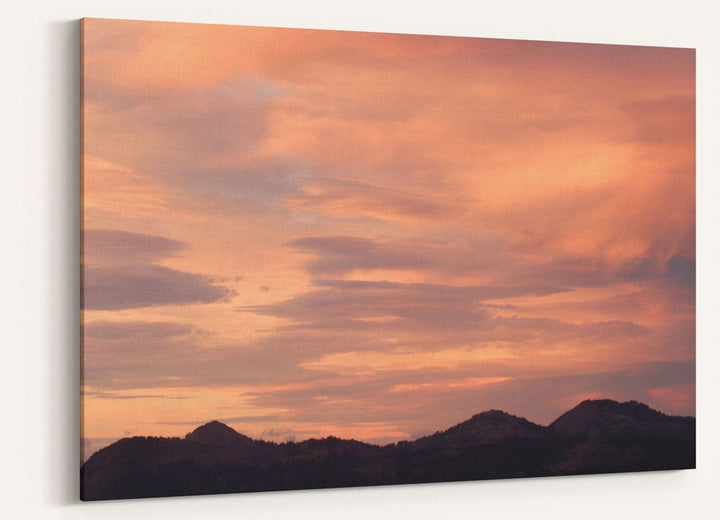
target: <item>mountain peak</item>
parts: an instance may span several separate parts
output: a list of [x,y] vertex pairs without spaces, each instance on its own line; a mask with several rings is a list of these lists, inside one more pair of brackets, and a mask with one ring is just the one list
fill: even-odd
[[185,439],[191,441],[208,445],[226,447],[237,447],[254,442],[251,438],[241,434],[225,424],[216,420],[212,421],[197,428],[186,435]]
[[447,444],[454,445],[463,445],[493,443],[512,438],[537,438],[549,436],[550,432],[544,427],[533,423],[525,419],[512,415],[500,410],[492,409],[475,415],[468,420],[458,424],[444,431],[427,438]]
[[475,419],[518,419],[518,417],[510,414],[501,410],[495,409],[491,409],[474,415],[470,420]]
[[235,432],[234,429],[221,422],[217,420],[213,420],[195,429],[197,430],[202,429],[208,429],[229,430]]
[[651,408],[647,405],[634,400],[627,401],[622,403],[611,399],[586,399],[576,406],[575,408],[584,408],[607,409],[624,409],[628,410],[632,409],[639,410],[651,410]]
[[636,401],[619,402],[608,399],[586,400],[561,416],[552,423],[549,428],[564,435],[628,435],[632,436],[662,433],[667,436],[684,436],[694,435],[694,418],[669,416]]

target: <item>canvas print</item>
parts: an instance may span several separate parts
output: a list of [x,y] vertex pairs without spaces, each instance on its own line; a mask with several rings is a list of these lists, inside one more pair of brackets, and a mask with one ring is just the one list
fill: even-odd
[[365,486],[695,468],[695,53],[693,49],[94,19],[84,19],[82,25],[82,433],[81,499],[90,500]]

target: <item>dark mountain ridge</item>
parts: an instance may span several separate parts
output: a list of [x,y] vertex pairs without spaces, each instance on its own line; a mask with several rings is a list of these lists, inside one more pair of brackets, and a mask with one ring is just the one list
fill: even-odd
[[483,412],[448,429],[420,439],[382,446],[332,437],[280,444],[249,438],[217,420],[201,426],[183,438],[137,437],[123,439],[93,454],[81,469],[81,499],[92,500],[357,486],[577,474],[695,468],[695,418],[668,416],[636,401],[621,403],[609,400],[587,400],[562,415],[548,426],[542,426],[498,410]]
[[605,436],[610,435],[623,436],[658,435],[681,438],[687,438],[690,434],[695,437],[695,418],[671,416],[655,410],[644,404],[634,401],[620,403],[607,399],[601,400],[586,400],[551,423],[549,428],[564,435],[572,435]]
[[211,446],[228,447],[234,447],[236,448],[249,446],[253,444],[253,439],[239,433],[225,424],[215,420],[199,427],[185,436],[185,440],[207,445]]
[[448,429],[419,439],[410,443],[416,448],[427,447],[431,446],[448,448],[500,442],[510,439],[521,439],[544,438],[552,436],[552,432],[546,427],[540,426],[522,418],[497,410],[490,410],[475,415],[471,418]]

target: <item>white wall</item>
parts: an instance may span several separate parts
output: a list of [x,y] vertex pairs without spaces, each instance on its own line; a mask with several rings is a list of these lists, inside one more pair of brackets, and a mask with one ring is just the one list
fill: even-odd
[[[719,13],[712,1],[612,0],[593,2],[553,0],[494,0],[485,4],[470,1],[372,0],[346,2],[326,0],[260,0],[246,3],[236,0],[204,0],[179,4],[179,0],[17,0],[4,4],[2,22],[2,97],[0,151],[3,167],[0,171],[2,330],[2,419],[0,451],[0,508],[5,518],[218,518],[228,515],[267,519],[322,518],[418,518],[499,516],[507,518],[648,518],[716,518],[720,491],[719,379],[715,373],[720,366],[717,291],[720,287],[719,190],[720,156],[720,39],[715,33]],[[377,488],[352,490],[279,493],[84,504],[77,502],[78,438],[78,280],[77,109],[77,19],[84,16],[420,33],[693,47],[698,48],[698,470],[690,471]]]

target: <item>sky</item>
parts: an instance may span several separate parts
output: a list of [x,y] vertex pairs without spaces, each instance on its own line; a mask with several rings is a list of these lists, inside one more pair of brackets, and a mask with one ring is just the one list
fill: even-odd
[[172,23],[87,19],[83,20],[82,286],[82,429],[84,456],[122,437],[137,435],[180,436],[211,420],[219,420],[249,436],[279,442],[331,435],[382,444],[412,439],[447,428],[487,409],[500,409],[544,425],[587,398],[635,399],[672,415],[695,415],[695,50],[688,49]]

